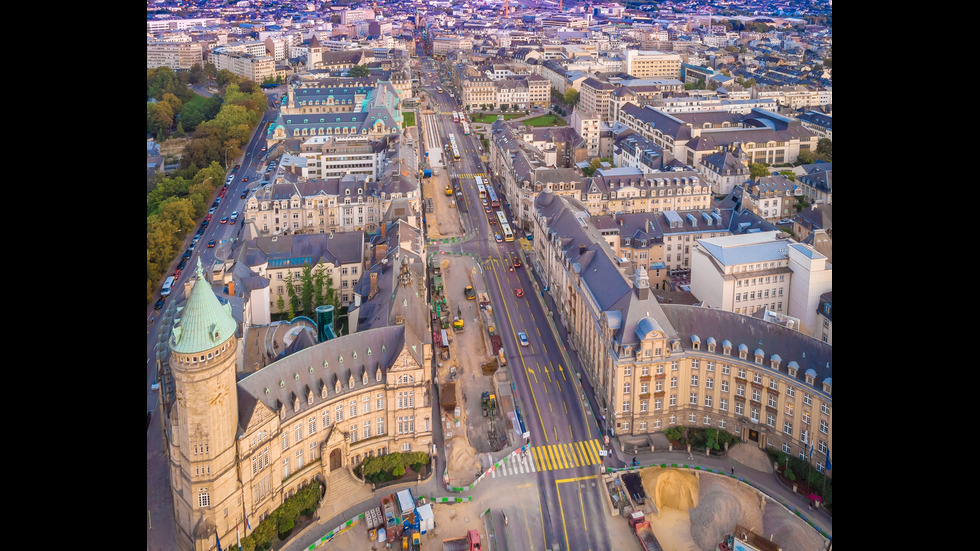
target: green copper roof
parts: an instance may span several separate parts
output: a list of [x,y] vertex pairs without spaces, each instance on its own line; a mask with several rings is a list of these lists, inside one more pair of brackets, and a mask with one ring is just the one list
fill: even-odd
[[204,277],[200,259],[198,256],[196,272],[198,281],[193,286],[186,304],[175,321],[169,343],[172,351],[185,354],[205,351],[215,347],[235,335],[237,324],[231,312],[230,304],[222,305]]

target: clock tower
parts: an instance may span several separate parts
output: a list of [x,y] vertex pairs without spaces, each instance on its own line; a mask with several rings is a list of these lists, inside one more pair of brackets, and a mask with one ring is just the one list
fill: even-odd
[[228,304],[221,304],[205,277],[198,257],[196,279],[185,304],[177,313],[168,342],[171,352],[170,367],[175,383],[175,399],[169,418],[170,429],[169,456],[177,544],[181,550],[198,551],[217,549],[218,540],[223,540],[222,548],[236,541],[236,528],[242,509],[240,484],[237,469],[238,406],[236,376],[238,341],[236,334],[237,323]]

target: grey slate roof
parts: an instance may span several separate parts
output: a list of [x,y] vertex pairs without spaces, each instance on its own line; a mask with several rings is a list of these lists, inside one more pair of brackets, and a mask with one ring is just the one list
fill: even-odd
[[[347,335],[297,351],[240,380],[238,384],[240,430],[245,428],[254,411],[255,404],[260,402],[277,414],[280,404],[285,404],[286,420],[305,415],[306,411],[318,407],[324,400],[321,396],[321,388],[325,385],[327,389],[327,400],[333,400],[336,396],[357,392],[366,387],[376,386],[382,389],[388,372],[401,350],[405,336],[404,326],[388,326]],[[299,411],[294,413],[293,398],[299,398]],[[307,395],[311,390],[313,394],[313,406],[307,404]],[[348,385],[351,374],[355,380],[353,391]],[[380,368],[382,373],[381,382],[376,381],[376,372]],[[342,384],[339,395],[335,389],[337,379]],[[367,386],[362,383],[362,374],[367,371]]]
[[[727,340],[733,344],[733,355],[740,345],[745,345],[751,352],[761,348],[764,353],[764,364],[768,366],[771,355],[778,354],[782,361],[778,371],[787,375],[787,366],[792,360],[799,366],[796,377],[799,384],[804,386],[804,374],[812,369],[815,374],[815,390],[822,391],[823,381],[832,377],[832,346],[794,330],[749,316],[745,316],[717,309],[664,303],[661,307],[665,320],[680,336],[681,347],[690,349],[691,344],[690,335],[698,335],[703,343],[710,336],[720,341]],[[719,356],[723,357],[720,345],[717,349]],[[702,347],[701,354],[707,351],[706,347]]]

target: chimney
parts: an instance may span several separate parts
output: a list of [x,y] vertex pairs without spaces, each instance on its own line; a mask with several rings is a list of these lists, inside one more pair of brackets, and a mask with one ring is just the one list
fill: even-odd
[[374,246],[374,264],[378,263],[387,256],[387,243],[381,243]]
[[370,281],[370,285],[368,299],[369,300],[377,294],[378,290],[378,276],[377,272],[373,271],[369,275]]
[[584,253],[586,249],[587,248],[585,244],[579,244],[579,253],[580,255],[584,254]]

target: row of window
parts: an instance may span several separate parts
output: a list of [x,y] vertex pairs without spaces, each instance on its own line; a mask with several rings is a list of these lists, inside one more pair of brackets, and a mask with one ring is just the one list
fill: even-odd
[[[768,289],[758,291],[758,298],[770,298],[770,291],[772,297],[783,297],[783,287]],[[736,293],[735,298],[735,302],[739,302],[743,300],[756,300],[756,291],[750,291],[752,292]],[[780,303],[779,309],[782,310],[781,301]]]

